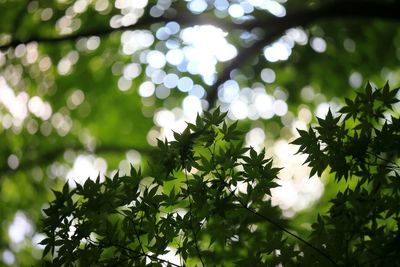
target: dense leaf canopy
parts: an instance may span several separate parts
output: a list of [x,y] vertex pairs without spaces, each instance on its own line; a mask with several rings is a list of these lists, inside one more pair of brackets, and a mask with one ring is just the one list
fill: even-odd
[[[329,109],[325,119],[318,118],[318,126],[299,131],[300,137],[292,142],[300,146],[299,151],[308,155],[307,161],[312,168],[310,174],[321,173],[329,167],[338,184],[343,178],[348,182],[346,187],[331,200],[332,204],[327,214],[319,215],[312,227],[310,242],[305,240],[288,229],[286,222],[281,220],[277,209],[271,206],[271,189],[279,186],[274,182],[280,169],[273,167],[272,159],[266,159],[264,149],[259,154],[251,147],[242,148],[240,131],[236,130],[237,123],[227,126],[219,109],[212,113],[205,112],[204,118],[197,117],[196,124],[189,124],[182,134],[175,133],[175,141],[158,142],[158,164],[152,165],[148,178],[132,167],[130,175],[107,178],[105,182],[86,180],[85,185],[76,184],[76,188],[70,190],[66,182],[61,192],[55,192],[56,198],[44,212],[48,216],[44,221],[46,237],[40,244],[46,245],[44,254],[52,252],[53,264],[71,266],[77,263],[84,265],[106,266],[115,264],[119,266],[180,266],[184,265],[221,266],[261,266],[265,265],[304,266],[396,266],[400,263],[394,258],[399,252],[399,215],[398,204],[400,200],[398,154],[400,139],[400,118],[390,116],[391,105],[399,102],[395,97],[399,89],[390,91],[388,86],[374,91],[368,86],[365,93],[359,93],[354,101],[346,99],[347,105],[340,110],[342,116],[334,117]],[[179,262],[175,263],[160,257],[174,250]]]
[[[399,1],[384,0],[314,1],[286,0],[137,0],[133,1],[85,0],[70,1],[0,0],[0,236],[0,264],[26,266],[41,264],[45,248],[45,260],[72,261],[80,258],[106,265],[111,263],[141,265],[166,261],[169,256],[178,265],[241,265],[272,263],[315,265],[394,265],[398,239],[398,122],[400,107],[396,86],[400,85],[400,52]],[[311,168],[300,167],[305,160]],[[299,149],[305,156],[293,155]],[[173,251],[163,256],[166,249]]]

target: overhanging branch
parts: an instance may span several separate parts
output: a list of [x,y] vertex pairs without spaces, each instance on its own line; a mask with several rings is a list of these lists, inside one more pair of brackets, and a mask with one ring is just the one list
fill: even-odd
[[236,57],[226,66],[218,77],[217,81],[212,85],[208,91],[207,99],[210,108],[214,106],[216,102],[218,93],[218,87],[230,78],[230,73],[244,64],[248,60],[253,58],[256,54],[260,53],[262,48],[270,44],[285,33],[289,29],[295,27],[306,26],[315,21],[342,18],[374,18],[392,20],[400,20],[400,2],[391,2],[365,1],[357,0],[355,1],[338,1],[322,5],[318,7],[310,8],[302,10],[288,12],[287,16],[280,18],[272,17],[261,20],[252,21],[243,26],[248,29],[255,28],[265,28],[266,33],[264,37],[248,47],[241,49]]
[[0,45],[0,50],[5,50],[16,47],[20,44],[25,44],[33,42],[51,44],[74,41],[84,37],[96,36],[103,37],[115,32],[120,32],[128,30],[132,30],[146,28],[155,23],[166,23],[172,21],[178,22],[180,25],[189,26],[207,24],[211,24],[228,31],[234,28],[241,28],[241,26],[213,17],[196,15],[185,12],[174,17],[162,17],[154,18],[149,15],[141,18],[138,22],[132,25],[115,28],[109,27],[78,32],[71,34],[56,36],[35,36],[24,39],[13,38],[7,43]]
[[208,91],[207,100],[210,107],[214,106],[217,100],[218,88],[222,83],[229,79],[231,71],[239,67],[259,53],[262,48],[271,43],[284,34],[286,30],[295,27],[306,26],[319,20],[328,20],[340,18],[374,18],[392,20],[400,20],[399,9],[400,11],[400,2],[389,2],[355,0],[351,1],[337,1],[315,7],[311,7],[299,10],[288,11],[287,15],[281,18],[269,16],[263,19],[257,19],[241,24],[236,24],[204,15],[193,15],[189,13],[180,14],[172,18],[164,18],[166,17],[154,18],[148,15],[144,17],[135,24],[130,26],[115,28],[111,27],[66,35],[54,37],[34,37],[23,40],[12,40],[6,44],[0,45],[0,49],[2,50],[17,46],[22,43],[36,42],[41,43],[58,43],[68,41],[73,41],[83,37],[92,36],[105,36],[113,32],[117,32],[131,29],[135,29],[147,27],[154,23],[162,22],[175,21],[183,25],[187,26],[203,24],[212,24],[228,31],[234,29],[241,29],[250,31],[255,28],[265,28],[266,33],[264,37],[248,47],[240,49],[238,56],[226,65],[214,84]]

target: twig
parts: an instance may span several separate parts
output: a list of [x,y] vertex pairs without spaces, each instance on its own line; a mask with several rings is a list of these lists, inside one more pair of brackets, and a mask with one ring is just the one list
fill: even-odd
[[395,166],[388,166],[384,165],[387,167],[396,168],[394,169],[399,168],[399,165],[392,160],[387,159],[376,154],[369,151],[366,152],[372,156],[376,157],[376,158],[381,160],[387,163],[393,164]]
[[[325,258],[335,266],[339,266],[328,254],[313,245],[299,236],[293,233],[270,218],[248,207],[243,202],[234,192],[230,187],[223,179],[217,168],[215,168],[215,172],[216,174],[220,179],[224,186],[239,203],[243,208],[255,215],[263,219],[280,230],[286,233],[300,241],[321,255]],[[212,155],[212,160],[214,164],[215,164],[213,155],[214,157],[215,149]]]
[[247,210],[253,214],[265,220],[275,227],[302,242],[309,247],[324,257],[329,261],[335,266],[339,266],[330,256],[323,251],[313,245],[299,236],[295,234],[283,227],[281,225],[274,221],[270,218],[262,214],[261,214],[254,210],[246,206],[234,192],[230,189],[228,184],[225,183],[227,189],[232,193],[235,198],[243,208]]
[[203,267],[207,266],[205,265],[199,250],[197,239],[197,234],[194,228],[193,229],[193,224],[192,205],[192,201],[190,195],[189,188],[189,184],[188,180],[187,171],[185,168],[185,165],[183,160],[182,164],[183,164],[182,166],[184,169],[187,187],[187,197],[189,201],[189,209],[190,223],[190,227],[192,231],[195,247],[197,253],[201,262]]
[[131,249],[127,247],[122,246],[118,244],[111,243],[110,245],[113,246],[126,250],[132,253],[136,253],[137,255],[147,257],[156,261],[166,263],[176,267],[180,267],[182,266],[178,265],[166,260],[158,258],[159,257],[153,256],[143,252],[139,252]]
[[132,222],[133,229],[136,237],[139,243],[140,248],[143,254],[146,254],[143,247],[142,243],[140,239],[140,237],[138,233],[134,224],[134,221],[130,221]]

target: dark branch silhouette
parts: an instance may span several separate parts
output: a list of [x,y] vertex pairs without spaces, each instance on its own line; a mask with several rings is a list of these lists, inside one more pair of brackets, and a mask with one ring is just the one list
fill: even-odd
[[[230,79],[230,75],[233,70],[238,68],[243,65],[245,61],[250,60],[256,55],[260,53],[262,48],[270,44],[284,34],[286,30],[295,27],[306,26],[315,21],[325,19],[348,18],[375,18],[393,20],[400,20],[400,16],[398,12],[400,9],[400,2],[383,3],[376,1],[341,1],[340,3],[334,2],[318,7],[295,11],[289,11],[287,15],[281,18],[271,17],[261,20],[257,20],[250,22],[242,27],[249,29],[258,28],[265,28],[266,32],[265,36],[248,47],[240,50],[237,57],[232,60],[223,70],[214,84],[208,91],[207,99],[209,107],[213,107],[217,99],[218,89],[224,82]],[[273,30],[268,31],[269,28]]]
[[[45,43],[57,43],[67,41],[73,41],[83,37],[94,36],[106,36],[113,32],[118,32],[126,30],[145,27],[158,22],[164,22],[175,21],[183,25],[187,25],[211,24],[226,30],[237,29],[251,30],[256,27],[264,27],[273,28],[275,34],[282,33],[289,28],[297,26],[305,26],[310,23],[321,19],[344,18],[374,18],[400,20],[400,16],[398,13],[400,6],[400,2],[390,2],[370,1],[354,0],[352,1],[346,1],[334,2],[322,5],[318,7],[312,7],[300,10],[288,11],[287,15],[283,17],[266,16],[264,19],[257,18],[246,23],[238,24],[232,23],[222,19],[218,19],[205,15],[196,15],[186,12],[173,17],[162,17],[156,18],[148,15],[139,20],[136,24],[117,28],[110,27],[99,29],[93,29],[66,35],[56,36],[34,36],[24,39],[19,39],[15,36],[7,43],[0,45],[0,49],[3,50],[18,46],[19,44],[32,42]],[[263,39],[269,39],[268,35]]]
[[6,165],[0,166],[0,177],[14,172],[28,170],[36,166],[43,166],[49,164],[53,162],[61,156],[62,156],[65,151],[70,150],[76,151],[80,151],[84,153],[94,153],[98,154],[105,153],[122,153],[132,149],[136,150],[142,154],[148,155],[152,153],[154,149],[150,148],[141,148],[130,146],[106,145],[101,145],[95,148],[93,151],[86,148],[82,145],[70,145],[68,146],[61,146],[45,152],[41,154],[34,158],[26,159],[22,158],[21,162],[17,169],[14,170]]
[[229,79],[232,70],[239,68],[246,61],[253,58],[264,47],[270,44],[285,33],[285,31],[293,27],[304,26],[319,20],[329,20],[339,18],[374,18],[392,20],[400,20],[400,16],[398,12],[400,9],[400,2],[391,2],[369,1],[355,0],[353,1],[347,1],[333,2],[315,7],[310,7],[305,9],[289,11],[287,15],[283,17],[266,16],[264,19],[257,18],[248,22],[240,24],[231,23],[221,19],[212,18],[206,15],[194,15],[190,13],[185,13],[169,18],[163,17],[155,18],[148,15],[141,19],[134,25],[117,28],[112,28],[94,29],[67,35],[52,37],[37,36],[25,39],[26,40],[13,39],[7,44],[0,45],[0,49],[3,50],[14,47],[22,43],[36,42],[41,43],[58,43],[68,41],[74,41],[80,38],[90,36],[106,36],[113,32],[118,32],[131,29],[135,29],[147,27],[153,23],[175,21],[185,26],[204,24],[211,24],[219,27],[225,30],[237,29],[241,29],[249,31],[256,28],[266,28],[266,32],[265,36],[248,47],[240,48],[238,56],[231,61],[224,67],[222,72],[218,76],[217,81],[209,88],[206,100],[208,101],[210,109],[215,105],[217,98],[219,86]]
[[43,44],[55,44],[65,42],[75,41],[80,38],[92,36],[98,36],[100,37],[107,36],[112,33],[143,28],[147,28],[154,23],[166,23],[172,21],[178,22],[182,25],[187,26],[206,24],[211,24],[220,27],[221,29],[228,30],[235,28],[240,28],[242,26],[227,22],[221,19],[217,19],[214,17],[194,15],[190,13],[184,13],[171,18],[167,17],[162,17],[154,18],[149,15],[142,18],[136,23],[132,25],[115,28],[110,27],[92,29],[64,35],[56,36],[32,36],[25,39],[19,39],[13,36],[9,42],[4,44],[0,45],[0,50],[5,50],[16,47],[20,44],[26,44],[31,42],[35,42]]

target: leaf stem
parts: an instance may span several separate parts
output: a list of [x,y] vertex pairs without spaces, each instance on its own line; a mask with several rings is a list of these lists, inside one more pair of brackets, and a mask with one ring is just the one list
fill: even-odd
[[225,183],[226,188],[229,190],[242,207],[250,212],[255,215],[265,220],[275,227],[302,242],[309,247],[324,257],[329,261],[335,266],[339,266],[328,254],[313,245],[299,236],[293,233],[282,226],[268,217],[262,214],[261,214],[254,210],[246,206],[234,192],[230,189],[228,184]]
[[138,256],[142,256],[147,257],[153,260],[160,262],[166,263],[173,266],[178,267],[183,267],[179,265],[178,265],[166,260],[158,258],[158,257],[151,255],[148,254],[143,252],[139,252],[126,247],[122,246],[118,244],[111,243],[110,245],[126,250],[132,253],[136,253]]
[[187,186],[187,197],[189,201],[189,210],[190,222],[190,226],[193,236],[195,247],[197,253],[201,262],[203,267],[207,266],[205,265],[203,260],[198,246],[197,235],[197,234],[193,227],[193,222],[192,205],[192,201],[190,195],[189,189],[189,185],[187,171],[185,167],[184,160],[182,162],[183,166],[182,166],[185,173],[186,182]]

